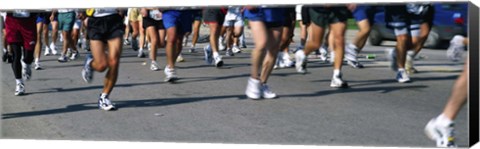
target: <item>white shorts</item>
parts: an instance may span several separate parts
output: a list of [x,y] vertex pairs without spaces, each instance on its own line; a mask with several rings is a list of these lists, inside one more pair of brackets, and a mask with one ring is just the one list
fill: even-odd
[[242,18],[238,18],[234,20],[225,20],[223,26],[230,27],[240,27],[244,26],[244,20]]
[[80,19],[76,19],[75,23],[74,24],[73,29],[80,29],[82,25],[82,21]]

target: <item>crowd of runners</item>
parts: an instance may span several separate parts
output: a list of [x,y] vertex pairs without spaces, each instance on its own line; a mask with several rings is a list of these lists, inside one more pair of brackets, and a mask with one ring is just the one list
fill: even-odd
[[[411,82],[409,75],[416,72],[413,61],[421,50],[432,26],[434,12],[432,4],[365,5],[361,4],[348,4],[346,5],[324,6],[305,5],[291,6],[238,6],[198,8],[191,7],[171,8],[85,9],[63,9],[36,11],[14,11],[3,13],[1,18],[3,47],[3,61],[11,64],[16,82],[15,95],[25,95],[25,81],[32,77],[32,67],[36,70],[43,69],[41,63],[42,50],[44,56],[58,55],[58,62],[65,63],[79,58],[79,49],[87,50],[84,65],[80,70],[84,81],[92,82],[94,72],[106,72],[103,90],[99,96],[98,104],[99,108],[108,111],[116,108],[109,98],[117,80],[118,73],[123,46],[129,46],[138,53],[139,58],[148,57],[150,70],[157,71],[162,69],[157,60],[158,49],[165,48],[167,65],[163,69],[166,82],[175,82],[178,78],[176,63],[184,61],[182,54],[183,48],[189,48],[188,52],[195,53],[198,49],[197,44],[202,26],[209,26],[209,44],[203,48],[205,62],[213,67],[221,67],[226,63],[221,57],[232,56],[246,49],[244,28],[249,27],[254,44],[251,48],[251,70],[245,91],[247,97],[253,99],[266,99],[277,98],[277,94],[268,87],[267,83],[270,75],[274,69],[294,67],[296,72],[306,74],[308,55],[318,54],[321,59],[332,63],[333,71],[330,86],[336,88],[347,88],[348,84],[342,77],[342,68],[344,61],[351,67],[360,69],[364,66],[356,59],[364,47],[370,32],[376,7],[385,7],[387,27],[395,33],[397,41],[395,48],[385,49],[392,70],[397,74],[391,78],[401,83]],[[457,111],[448,110],[429,123],[425,130],[438,146],[454,146],[453,133],[453,120],[456,114],[466,98],[466,88],[462,91],[454,96],[463,102],[456,102]],[[447,56],[453,60],[461,60],[461,54],[468,42],[466,38],[459,36],[453,38]],[[347,20],[353,16],[359,29],[353,41],[346,41]],[[294,38],[301,39],[295,49],[288,49]],[[298,38],[293,34],[299,23],[301,33]],[[463,87],[467,85],[457,82],[456,86]],[[57,47],[59,37],[62,47]],[[190,35],[192,40],[188,47]],[[463,73],[461,79],[466,79]]]

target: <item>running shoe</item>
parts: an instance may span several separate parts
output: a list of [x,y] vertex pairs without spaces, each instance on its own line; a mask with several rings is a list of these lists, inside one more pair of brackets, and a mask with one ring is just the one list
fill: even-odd
[[330,87],[337,88],[348,88],[348,83],[342,79],[342,75],[341,74],[337,76],[334,75],[332,78],[332,80],[330,86]]
[[101,109],[107,111],[116,110],[116,108],[112,102],[108,99],[108,96],[104,96],[100,95],[98,102],[99,109]]
[[167,66],[167,68],[166,66],[164,72],[166,76],[164,81],[167,82],[173,82],[177,80],[178,78],[176,74],[176,73],[175,69],[172,69]]
[[151,64],[150,69],[153,71],[159,71],[160,69],[160,68],[157,63],[156,61],[151,61]]
[[297,50],[295,53],[295,60],[296,58],[295,66],[298,73],[306,74],[305,73],[307,72],[306,68],[307,60],[305,54],[303,50]]
[[396,80],[400,83],[406,83],[411,81],[407,73],[406,72],[406,71],[399,70],[397,73],[396,78]]
[[248,98],[253,99],[260,99],[262,94],[261,85],[259,80],[253,78],[249,78],[248,80],[247,87],[245,93]]
[[82,70],[82,77],[85,82],[90,83],[93,79],[93,70],[90,65],[93,60],[93,56],[89,54],[90,55],[87,55],[85,60],[83,69]]
[[17,83],[15,93],[16,96],[24,95],[25,93],[25,87],[23,83]]
[[214,58],[216,68],[217,67],[222,67],[224,63],[221,56],[219,55],[215,57]]
[[277,98],[277,94],[271,91],[268,85],[266,84],[262,84],[261,86],[261,90],[262,96],[263,98],[270,99]]
[[427,136],[427,137],[436,142],[437,147],[457,147],[455,143],[454,131],[454,123],[452,122],[446,125],[447,126],[442,125],[437,122],[436,118],[432,118],[425,127],[424,131]]
[[204,52],[205,62],[210,65],[212,64],[213,60],[212,55],[212,51],[210,45],[208,45],[204,47]]

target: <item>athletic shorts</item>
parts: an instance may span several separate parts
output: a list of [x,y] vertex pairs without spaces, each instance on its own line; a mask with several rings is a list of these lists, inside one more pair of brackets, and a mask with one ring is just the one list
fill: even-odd
[[121,16],[117,14],[112,14],[114,15],[110,15],[102,17],[89,17],[88,22],[87,28],[88,38],[91,40],[99,40],[105,42],[106,42],[111,39],[118,38],[118,37],[123,38],[125,29],[125,24],[124,26],[122,18]]
[[336,7],[331,7],[327,8],[323,7],[312,7],[309,9],[310,21],[315,24],[319,26],[324,28],[331,24],[342,22],[346,22],[350,15],[350,12],[346,7],[342,6],[334,6]]
[[407,5],[393,5],[389,6],[385,6],[385,17],[387,28],[393,29],[395,33],[396,36],[410,33],[411,36],[419,36],[420,25],[426,22],[430,24],[431,25],[433,18],[434,9],[433,7],[429,7],[423,12],[418,13],[420,14],[416,14],[407,10]]
[[191,10],[191,12],[193,16],[194,21],[201,21],[202,19],[202,14],[203,16],[202,11],[201,9],[194,9],[196,10]]
[[11,15],[12,14],[7,14],[5,22],[6,40],[7,44],[11,45],[9,44],[19,43],[23,44],[23,48],[27,50],[34,50],[34,46],[35,48],[37,34],[36,29],[36,15],[31,15],[30,17],[26,18],[16,18]]
[[39,15],[37,17],[36,22],[37,24],[41,22],[41,23],[46,24],[50,24],[50,20],[49,16],[50,17],[49,13],[39,13]]
[[65,13],[60,13],[58,14],[59,30],[66,31],[71,31],[75,22],[76,18],[76,13],[74,12],[69,12]]
[[240,27],[244,26],[244,21],[243,17],[237,17],[237,19],[233,20],[228,20],[224,21],[223,26],[228,27]]
[[287,8],[283,8],[285,9],[284,15],[286,17],[284,17],[285,19],[284,24],[281,26],[288,27],[292,27],[293,23],[294,20],[295,22],[296,13],[295,8],[291,7]]
[[411,17],[413,23],[416,24],[420,24],[427,23],[431,26],[433,22],[434,12],[435,14],[435,8],[431,5],[426,4],[422,5],[424,8],[419,14],[409,13]]
[[141,14],[140,13],[140,9],[138,8],[130,8],[128,12],[128,20],[132,22],[142,21],[143,18]]
[[151,26],[155,27],[158,30],[165,29],[164,25],[163,24],[163,20],[155,20],[149,17],[143,17],[142,22],[143,26],[141,26],[145,29],[146,29]]
[[166,10],[168,11],[163,11],[163,16],[162,14],[163,20],[163,24],[166,30],[167,29],[175,26],[178,34],[182,34],[193,31],[192,30],[193,18],[192,12],[189,10]]
[[272,28],[281,27],[284,23],[285,19],[283,15],[277,15],[280,14],[284,14],[284,8],[257,8],[253,10],[245,10],[244,13],[245,18],[249,20],[250,21],[260,21],[264,22],[267,28]]
[[209,23],[214,23],[223,24],[225,18],[226,12],[227,11],[222,11],[222,9],[218,8],[214,9],[205,9],[203,12],[203,16],[204,22],[208,24]]
[[311,20],[309,12],[310,6],[303,6],[301,9],[301,20],[303,24],[307,25],[311,23]]
[[377,6],[362,5],[358,5],[354,11],[352,13],[353,16],[357,22],[367,19],[368,19],[369,22],[371,26],[374,22],[375,11],[375,7]]
[[80,29],[82,25],[82,20],[78,19],[77,18],[74,24],[73,29]]

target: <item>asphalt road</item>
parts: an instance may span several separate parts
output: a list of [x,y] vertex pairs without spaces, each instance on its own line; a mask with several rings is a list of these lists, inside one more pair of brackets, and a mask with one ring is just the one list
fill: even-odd
[[[184,55],[186,62],[178,63],[177,73],[181,79],[175,84],[163,83],[163,71],[152,72],[147,65],[143,65],[146,59],[136,57],[136,53],[128,47],[124,48],[117,85],[110,97],[118,105],[119,111],[109,112],[99,110],[96,104],[98,96],[101,92],[104,73],[96,73],[92,84],[86,84],[81,78],[81,70],[86,51],[82,50],[80,59],[66,63],[57,62],[57,56],[43,56],[41,61],[45,69],[33,72],[33,78],[26,83],[27,96],[14,97],[15,81],[9,64],[1,63],[2,138],[72,140],[182,142],[262,144],[341,145],[427,147],[434,147],[435,143],[424,136],[423,129],[427,121],[441,112],[449,96],[454,81],[462,70],[463,62],[450,62],[445,55],[445,50],[425,49],[420,54],[421,59],[416,61],[417,68],[420,72],[411,76],[413,83],[399,84],[394,79],[395,73],[389,69],[384,52],[385,48],[392,47],[393,43],[387,43],[381,47],[373,47],[368,45],[360,55],[360,60],[367,67],[363,69],[355,69],[345,65],[343,69],[343,78],[350,83],[351,89],[330,89],[329,84],[333,70],[330,64],[322,62],[317,59],[311,59],[308,65],[309,74],[297,74],[293,68],[275,70],[268,83],[273,91],[279,94],[280,98],[276,99],[258,101],[247,99],[244,93],[249,75],[250,65],[249,51],[253,46],[250,36],[247,30],[247,48],[244,53],[238,54],[233,57],[224,57],[225,66],[220,69],[204,64],[202,48],[205,44],[198,45],[197,53],[189,53],[186,49]],[[464,107],[457,118],[456,123],[457,143],[461,146],[468,146],[468,128],[467,113],[468,107]],[[160,66],[164,67],[166,62],[163,48],[158,58]],[[377,54],[376,60],[369,60],[364,58],[366,54]],[[346,36],[352,39],[354,31],[349,31]],[[296,37],[291,49],[299,42]]]

